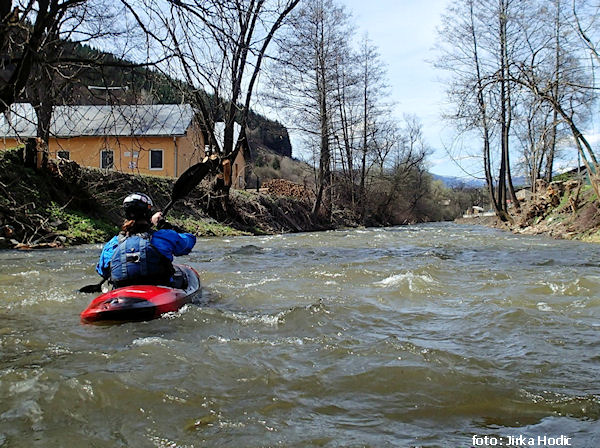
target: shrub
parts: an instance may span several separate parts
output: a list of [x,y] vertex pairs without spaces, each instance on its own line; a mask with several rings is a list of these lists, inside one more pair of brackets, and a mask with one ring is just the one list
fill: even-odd
[[58,225],[66,228],[55,232],[58,234],[66,236],[69,240],[73,240],[74,243],[94,243],[100,241],[106,241],[116,234],[118,231],[117,227],[100,220],[89,217],[78,211],[72,211],[58,206],[55,202],[51,202],[47,210],[51,219],[62,224]]

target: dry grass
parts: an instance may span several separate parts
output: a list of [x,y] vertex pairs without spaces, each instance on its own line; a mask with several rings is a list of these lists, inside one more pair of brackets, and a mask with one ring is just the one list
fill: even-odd
[[[314,188],[314,181],[313,168],[304,162],[281,156],[266,150],[258,149],[258,154],[255,161],[255,167],[252,169],[254,174],[259,177],[261,184],[272,179],[285,179],[304,186],[310,189]],[[254,181],[255,176],[251,176],[251,181]]]

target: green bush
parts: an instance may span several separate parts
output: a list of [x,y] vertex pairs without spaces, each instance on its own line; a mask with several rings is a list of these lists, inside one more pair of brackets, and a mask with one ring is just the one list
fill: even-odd
[[89,217],[80,212],[66,209],[58,206],[55,202],[51,202],[47,210],[50,216],[50,220],[56,222],[59,228],[56,231],[57,234],[65,236],[74,243],[94,243],[108,240],[118,232],[118,228],[103,221]]
[[182,219],[175,219],[171,221],[181,227],[186,231],[199,236],[231,236],[248,235],[247,232],[240,231],[221,223],[204,221],[191,218],[186,218]]

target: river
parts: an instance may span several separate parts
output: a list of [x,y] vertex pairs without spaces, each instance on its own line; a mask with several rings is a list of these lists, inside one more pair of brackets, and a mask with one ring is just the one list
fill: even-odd
[[109,326],[81,325],[78,315],[94,296],[75,292],[80,286],[99,281],[93,270],[101,245],[46,251],[0,252],[0,447],[411,447],[532,446],[569,446],[585,448],[600,447],[600,246],[538,237],[518,236],[487,228],[444,224],[253,237],[199,239],[193,253],[181,259],[201,272],[204,289],[202,303],[153,321]]

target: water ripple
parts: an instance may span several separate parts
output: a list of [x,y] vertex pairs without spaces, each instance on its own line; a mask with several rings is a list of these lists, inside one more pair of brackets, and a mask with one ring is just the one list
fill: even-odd
[[100,246],[36,253],[0,252],[0,300],[4,305],[0,320],[0,446],[33,446],[44,440],[44,446],[240,446],[471,446],[472,435],[570,435],[579,447],[597,446],[600,415],[600,246],[504,233],[493,229],[443,224],[256,237],[202,239],[187,260],[201,273],[205,289],[202,301],[154,321],[102,327],[80,325],[78,314],[91,298],[74,292],[83,283],[91,283]]

